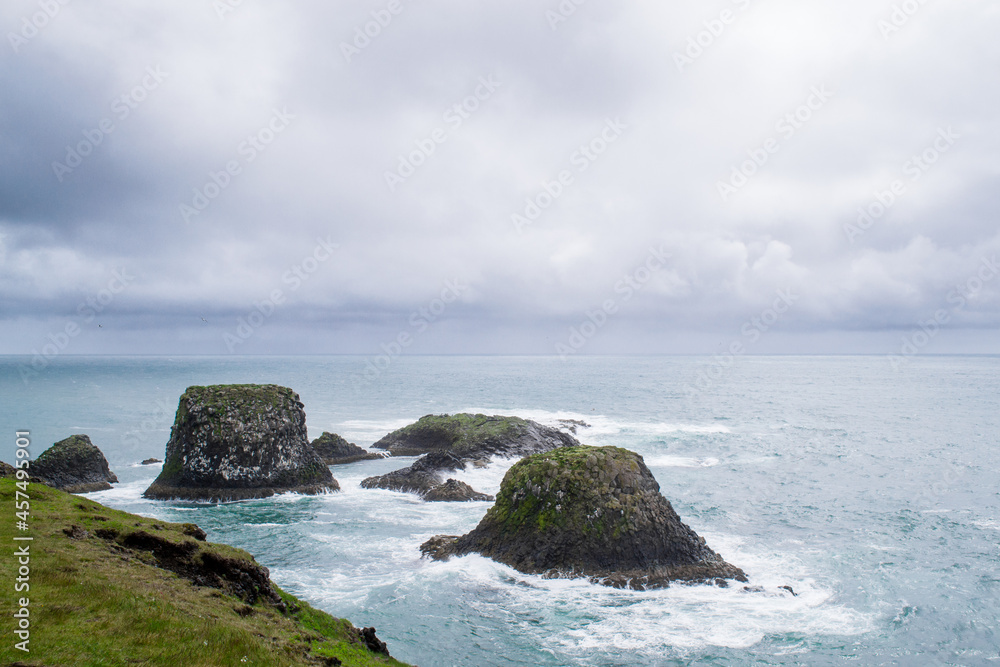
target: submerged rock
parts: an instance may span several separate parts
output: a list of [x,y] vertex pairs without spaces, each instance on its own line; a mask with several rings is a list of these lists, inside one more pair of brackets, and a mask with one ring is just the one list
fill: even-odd
[[180,398],[161,473],[144,494],[145,498],[224,501],[266,497],[285,491],[312,494],[339,490],[339,486],[328,468],[308,443],[303,406],[297,394],[290,389],[274,385],[218,385],[190,387]]
[[321,436],[311,443],[314,450],[327,465],[344,464],[363,460],[380,459],[382,455],[368,451],[353,443],[349,443],[341,436],[324,431]]
[[87,435],[79,433],[54,444],[31,463],[29,469],[32,477],[47,485],[71,493],[86,493],[110,489],[112,483],[118,483],[118,478],[109,468],[108,462],[100,449],[93,444]]
[[364,488],[376,488],[417,493],[429,500],[437,499],[431,491],[445,483],[443,473],[466,469],[467,464],[482,468],[491,457],[513,458],[579,444],[575,438],[558,430],[516,417],[458,414],[454,415],[428,415],[410,425],[389,434],[374,444],[374,448],[384,449],[396,456],[424,455],[410,466],[384,475],[367,478],[361,482]]
[[506,473],[495,504],[472,532],[460,537],[438,536],[421,545],[422,553],[435,559],[446,559],[451,556],[479,553],[526,573],[557,577],[587,577],[596,583],[638,589],[664,587],[672,581],[703,582],[731,579],[747,581],[743,571],[725,561],[683,522],[659,491],[659,486],[639,454],[615,447],[596,448],[583,446],[565,448],[525,458]]

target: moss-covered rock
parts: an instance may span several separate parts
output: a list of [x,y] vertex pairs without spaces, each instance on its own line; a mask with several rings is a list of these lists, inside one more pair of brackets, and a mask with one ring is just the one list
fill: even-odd
[[558,430],[518,417],[461,413],[453,415],[426,415],[414,423],[390,433],[371,446],[377,449],[384,449],[394,455],[408,456],[419,455],[433,451],[444,450],[460,458],[487,458],[494,456],[513,458],[561,447],[580,444],[573,437]]
[[93,444],[87,435],[79,433],[54,444],[30,464],[29,469],[31,476],[44,484],[71,493],[85,493],[110,489],[112,483],[118,483],[118,477],[110,471],[108,462],[100,449]]
[[464,414],[452,415],[427,415],[414,423],[389,434],[374,444],[374,448],[384,449],[394,455],[404,456],[424,455],[411,465],[384,475],[367,478],[361,482],[364,488],[376,488],[417,493],[429,500],[437,498],[431,491],[445,482],[442,473],[464,469],[470,464],[481,466],[492,457],[513,458],[580,444],[575,438],[558,430],[516,417]]
[[505,476],[495,504],[473,531],[461,537],[437,536],[420,547],[425,554],[437,559],[477,552],[523,572],[554,577],[588,577],[593,581],[619,587],[642,588],[663,587],[676,580],[697,582],[730,579],[746,581],[745,573],[721,559],[693,530],[683,523],[659,490],[659,486],[639,454],[615,447],[596,448],[581,446],[560,449],[528,457],[514,465]]
[[340,489],[328,468],[308,443],[303,406],[297,394],[290,389],[274,385],[217,385],[189,387],[180,399],[161,473],[143,495],[148,498],[225,501],[264,497],[283,492],[318,493]]
[[321,436],[311,443],[312,447],[327,465],[333,465],[350,463],[358,461],[382,458],[382,455],[368,451],[336,434],[324,432]]

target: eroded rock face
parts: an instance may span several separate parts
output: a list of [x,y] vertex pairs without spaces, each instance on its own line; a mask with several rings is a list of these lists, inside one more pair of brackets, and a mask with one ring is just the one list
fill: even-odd
[[[465,469],[470,464],[480,468],[493,456],[513,458],[579,444],[570,434],[516,417],[458,414],[454,415],[429,415],[408,426],[388,434],[372,446],[399,456],[423,455],[410,466],[384,475],[368,478],[362,481],[363,488],[376,488],[417,493],[429,500],[438,499],[430,492],[445,483],[443,473]],[[476,494],[491,499],[484,494]]]
[[639,455],[616,447],[597,448],[581,446],[560,449],[526,458],[514,465],[505,476],[496,502],[473,531],[461,537],[436,536],[420,547],[424,554],[436,559],[477,552],[526,573],[558,577],[584,577],[608,585],[641,589],[668,586],[670,581],[704,582],[731,579],[747,581],[743,571],[726,562],[683,522],[659,491],[659,486]]
[[161,473],[143,495],[148,498],[224,501],[265,497],[284,492],[317,493],[339,490],[339,486],[327,467],[308,443],[303,406],[297,394],[290,389],[274,385],[217,385],[208,387],[192,386],[181,396]]
[[343,437],[325,431],[320,437],[313,441],[311,445],[319,456],[328,465],[344,464],[358,461],[383,458],[380,454],[369,452],[353,443],[347,442]]
[[87,435],[80,434],[72,436],[54,444],[30,464],[29,471],[32,477],[47,485],[71,493],[85,493],[110,489],[112,483],[118,483],[118,477],[109,469],[109,465],[104,455],[91,441]]

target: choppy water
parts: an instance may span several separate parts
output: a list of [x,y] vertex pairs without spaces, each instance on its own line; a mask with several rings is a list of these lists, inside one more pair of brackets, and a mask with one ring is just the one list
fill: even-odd
[[[997,444],[1000,422],[1000,359],[993,357],[932,357],[917,359],[897,372],[881,357],[756,357],[724,370],[699,357],[607,358],[403,357],[371,384],[356,383],[364,361],[353,357],[234,358],[63,358],[25,385],[16,370],[18,358],[0,357],[1,458],[12,460],[14,430],[31,430],[36,455],[57,439],[86,432],[105,453],[122,484],[90,497],[116,508],[173,521],[196,521],[216,540],[249,549],[285,589],[358,625],[374,625],[396,657],[420,665],[831,665],[836,664],[965,665],[1000,664],[1000,571],[1000,481]],[[477,524],[489,503],[433,504],[399,493],[359,488],[361,478],[404,466],[412,459],[361,462],[333,468],[343,492],[321,497],[286,496],[224,505],[152,502],[139,497],[160,468],[137,465],[142,458],[162,456],[179,395],[190,384],[269,382],[293,387],[305,402],[310,438],[330,429],[363,446],[425,414],[464,411],[519,415],[554,425],[559,418],[585,420],[577,436],[585,444],[622,446],[641,453],[681,517],[765,592],[679,586],[656,592],[617,591],[579,581],[543,580],[475,556],[438,564],[419,559],[418,545],[432,534],[463,534]],[[479,490],[495,493],[509,462],[457,475]],[[684,392],[707,370],[717,376],[699,397]],[[798,596],[778,590],[791,585]]]

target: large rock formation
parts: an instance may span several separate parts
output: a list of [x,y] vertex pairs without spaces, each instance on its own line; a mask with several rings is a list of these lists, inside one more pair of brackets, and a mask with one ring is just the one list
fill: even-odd
[[444,496],[451,500],[493,499],[469,488],[470,498],[457,498],[452,492],[430,493],[445,482],[443,473],[465,469],[468,464],[484,465],[494,456],[513,458],[579,444],[575,438],[556,429],[515,417],[457,414],[453,415],[427,415],[414,423],[387,435],[372,446],[398,456],[424,455],[410,466],[384,475],[367,478],[361,482],[364,488],[377,488],[416,493],[429,500],[440,499]]
[[424,554],[439,559],[476,552],[506,564],[522,572],[557,577],[587,577],[596,583],[637,589],[663,587],[675,580],[694,582],[714,581],[723,585],[725,579],[747,580],[742,570],[725,562],[691,529],[685,525],[659,491],[659,486],[639,455],[616,447],[595,448],[582,446],[561,449],[528,457],[514,465],[505,476],[496,502],[473,531],[461,537],[437,536],[420,547]]
[[339,486],[328,468],[308,443],[303,406],[297,394],[290,389],[274,385],[218,385],[189,387],[181,397],[165,454],[165,460],[161,473],[143,495],[148,498],[224,501],[265,497],[284,492],[315,493],[339,490]]
[[112,483],[118,483],[118,477],[110,471],[108,462],[100,449],[95,446],[87,435],[80,434],[72,436],[54,444],[30,464],[29,471],[32,477],[47,485],[71,493],[85,493],[110,489]]
[[344,464],[363,460],[380,459],[382,455],[368,451],[353,443],[349,443],[341,436],[327,432],[324,433],[310,444],[327,465]]

